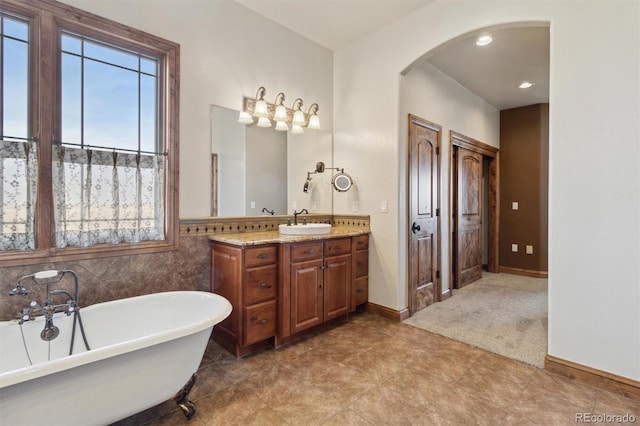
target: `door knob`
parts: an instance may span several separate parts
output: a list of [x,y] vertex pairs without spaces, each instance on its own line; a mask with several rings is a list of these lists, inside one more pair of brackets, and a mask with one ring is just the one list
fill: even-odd
[[420,224],[419,226],[416,222],[413,222],[412,227],[411,229],[414,234],[421,230]]

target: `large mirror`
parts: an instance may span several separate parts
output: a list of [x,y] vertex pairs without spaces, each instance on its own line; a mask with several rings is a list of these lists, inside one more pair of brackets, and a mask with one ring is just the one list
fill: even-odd
[[321,130],[306,130],[303,134],[294,135],[289,132],[280,132],[272,128],[261,128],[256,125],[245,125],[237,122],[239,111],[213,105],[210,110],[212,171],[211,215],[223,217],[234,216],[254,216],[272,214],[292,214],[294,210],[306,209],[311,213],[331,214],[332,210],[332,174],[329,170],[322,173],[316,172],[316,163],[323,162],[326,167],[331,167],[332,149],[332,134]]

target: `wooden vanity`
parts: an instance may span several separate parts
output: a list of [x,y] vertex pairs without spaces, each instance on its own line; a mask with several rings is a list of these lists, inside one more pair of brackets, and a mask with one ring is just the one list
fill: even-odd
[[233,306],[233,311],[229,317],[214,328],[213,339],[237,357],[245,355],[266,346],[280,346],[334,322],[347,318],[349,314],[368,301],[368,232],[356,229],[333,229],[329,235],[284,236],[275,231],[211,236],[211,291],[227,298]]

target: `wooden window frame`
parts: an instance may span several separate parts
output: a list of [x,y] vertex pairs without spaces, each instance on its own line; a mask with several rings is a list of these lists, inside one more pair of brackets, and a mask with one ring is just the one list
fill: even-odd
[[[10,266],[161,252],[178,249],[179,239],[178,182],[179,148],[179,45],[167,40],[53,0],[2,0],[2,9],[29,19],[30,50],[29,54],[30,72],[30,122],[31,134],[38,142],[38,189],[36,207],[36,249],[0,252],[0,266]],[[61,104],[59,100],[61,95],[59,75],[61,57],[60,50],[60,38],[62,30],[67,30],[118,46],[160,58],[160,96],[159,115],[162,151],[167,152],[166,173],[164,186],[165,236],[164,241],[146,241],[137,243],[103,244],[87,247],[55,248],[52,176],[52,147],[55,140],[59,140]]]

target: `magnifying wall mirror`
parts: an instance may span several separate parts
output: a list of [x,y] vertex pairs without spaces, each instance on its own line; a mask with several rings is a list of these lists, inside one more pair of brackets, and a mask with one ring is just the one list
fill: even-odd
[[335,190],[339,192],[345,192],[349,190],[352,186],[353,182],[351,178],[348,174],[343,172],[340,172],[335,174],[332,180],[332,184]]

